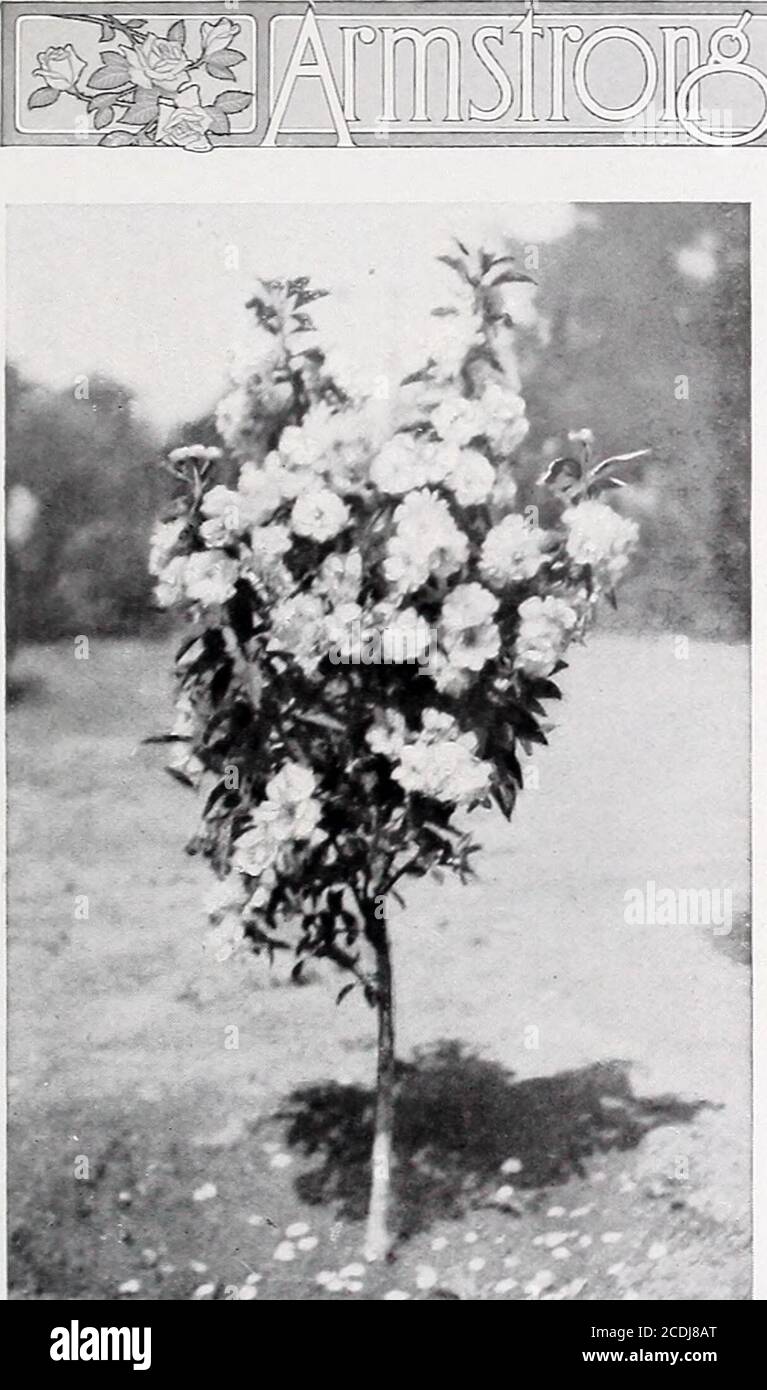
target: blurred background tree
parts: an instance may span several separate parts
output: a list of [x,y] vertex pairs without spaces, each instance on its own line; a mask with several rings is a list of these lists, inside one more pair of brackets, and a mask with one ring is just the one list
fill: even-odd
[[138,415],[131,391],[104,376],[90,378],[86,396],[76,397],[72,389],[55,391],[25,379],[12,364],[6,371],[6,475],[8,492],[22,486],[37,502],[35,521],[21,544],[8,537],[9,592],[8,617],[9,638],[31,642],[49,640],[83,631],[119,635],[140,632],[151,619],[151,586],[146,571],[147,535],[163,494],[163,479],[155,464],[162,441]]
[[749,632],[750,332],[748,209],[743,205],[617,204],[600,208],[592,226],[588,205],[580,232],[540,248],[537,304],[544,321],[527,338],[526,398],[532,427],[525,450],[527,501],[541,503],[531,485],[549,441],[559,444],[566,429],[588,426],[595,432],[598,456],[649,446],[652,461],[637,485],[620,497],[621,505],[641,522],[642,547],[611,624],[649,627],[733,640],[744,639]]

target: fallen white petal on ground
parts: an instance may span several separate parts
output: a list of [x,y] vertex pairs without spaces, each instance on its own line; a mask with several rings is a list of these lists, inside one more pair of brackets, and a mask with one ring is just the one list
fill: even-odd
[[502,1294],[512,1291],[517,1285],[517,1281],[512,1278],[504,1278],[496,1283],[494,1287],[494,1292]]
[[517,1174],[521,1172],[523,1168],[522,1162],[517,1157],[510,1157],[501,1164],[500,1170],[503,1174],[507,1175]]

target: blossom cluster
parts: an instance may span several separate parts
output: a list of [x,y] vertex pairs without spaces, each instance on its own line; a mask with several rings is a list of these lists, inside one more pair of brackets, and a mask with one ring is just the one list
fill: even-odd
[[[509,258],[463,251],[447,259],[461,278],[456,302],[439,310],[428,359],[385,406],[368,398],[352,398],[332,379],[307,310],[316,295],[305,280],[266,283],[251,301],[253,327],[231,356],[231,383],[218,408],[217,425],[226,450],[195,445],[174,450],[168,462],[181,487],[170,514],[154,528],[150,560],[159,605],[184,609],[195,625],[177,660],[181,707],[175,772],[208,790],[198,847],[210,857],[226,888],[214,922],[237,920],[237,935],[274,950],[287,923],[300,923],[299,951],[346,961],[374,901],[403,876],[443,865],[465,874],[473,847],[457,812],[494,802],[509,816],[522,779],[518,752],[544,741],[542,700],[560,694],[553,680],[570,643],[584,636],[600,592],[611,593],[637,540],[637,527],[604,501],[589,497],[563,510],[547,530],[517,507],[516,452],[529,430],[507,314],[497,312],[498,288],[522,279]],[[360,647],[377,636],[385,660],[359,660]]]

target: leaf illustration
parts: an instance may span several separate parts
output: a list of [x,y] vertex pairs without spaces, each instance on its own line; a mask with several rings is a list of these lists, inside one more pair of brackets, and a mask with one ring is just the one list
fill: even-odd
[[225,135],[230,133],[230,123],[229,118],[224,110],[214,105],[205,107],[211,119],[210,133],[217,135]]
[[59,90],[46,86],[44,86],[32,92],[28,99],[27,105],[29,109],[34,109],[43,108],[54,104],[57,100],[60,94]]
[[109,125],[113,118],[114,114],[114,107],[111,105],[103,105],[97,111],[94,117],[94,129],[99,130],[103,129]]
[[114,130],[103,136],[99,142],[100,145],[110,147],[126,146],[133,144],[134,136],[128,131],[118,130]]
[[144,94],[141,100],[129,106],[121,118],[124,123],[142,126],[156,118],[158,110],[158,102],[156,96],[154,100],[149,94]]
[[253,93],[232,90],[220,93],[215,99],[214,106],[218,111],[233,114],[244,110],[251,104]]
[[88,80],[88,86],[97,90],[115,90],[125,85],[128,79],[127,65],[123,68],[102,66],[96,70]]
[[246,61],[246,55],[235,49],[228,48],[216,53],[211,60],[221,64],[226,67],[234,67],[242,62]]
[[205,70],[209,76],[217,80],[224,81],[232,81],[232,73],[230,67],[220,62],[220,54],[215,57],[207,61],[205,65]]
[[111,106],[116,99],[113,93],[109,92],[103,92],[97,94],[90,98],[87,108],[89,113],[97,111],[106,106]]
[[167,37],[169,41],[178,43],[183,46],[186,41],[186,27],[184,19],[180,19],[173,23],[168,30]]

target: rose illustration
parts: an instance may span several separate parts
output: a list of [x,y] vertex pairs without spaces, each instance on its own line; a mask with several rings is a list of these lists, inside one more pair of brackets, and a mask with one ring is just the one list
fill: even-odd
[[86,66],[86,62],[80,58],[70,43],[63,47],[51,46],[37,55],[38,66],[32,74],[42,78],[46,85],[58,91],[71,91],[75,89],[81,74]]
[[128,67],[130,80],[145,89],[158,89],[163,92],[176,93],[184,83],[189,61],[181,43],[149,33],[141,45],[132,49],[122,48]]
[[200,102],[200,87],[191,85],[176,94],[175,102],[160,98],[157,124],[156,143],[176,146],[193,152],[208,152],[212,147],[206,135],[212,124],[212,119]]
[[203,21],[201,25],[201,40],[203,53],[206,59],[224,50],[240,31],[240,25],[235,23],[230,18],[223,16],[215,25]]

